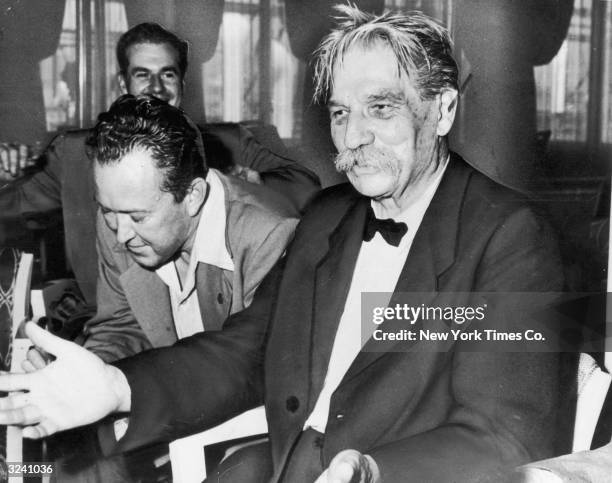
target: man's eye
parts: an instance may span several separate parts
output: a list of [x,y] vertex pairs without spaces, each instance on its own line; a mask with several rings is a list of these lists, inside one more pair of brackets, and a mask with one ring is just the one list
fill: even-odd
[[145,221],[146,220],[146,216],[144,215],[130,215],[131,220],[135,223],[141,223]]
[[347,110],[343,109],[336,109],[330,111],[330,117],[332,121],[339,121],[343,119],[346,115]]
[[164,78],[169,80],[173,80],[177,78],[177,74],[175,72],[169,71],[170,72],[165,72],[163,75]]
[[134,72],[134,77],[137,79],[141,80],[149,78],[148,77],[148,73],[144,72],[136,72],[135,74]]
[[102,214],[106,224],[112,230],[116,230],[117,228],[117,221],[116,214],[109,210],[106,210],[102,209]]
[[384,118],[388,117],[393,113],[394,109],[393,105],[387,104],[379,103],[371,106],[370,109],[371,113],[375,116]]

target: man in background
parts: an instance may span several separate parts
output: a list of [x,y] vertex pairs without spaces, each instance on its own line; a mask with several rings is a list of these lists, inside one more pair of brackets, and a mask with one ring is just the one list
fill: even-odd
[[[86,301],[91,305],[95,305],[96,260],[95,241],[95,220],[96,206],[93,200],[93,181],[85,150],[85,141],[90,130],[68,131],[58,136],[45,151],[43,169],[32,176],[17,180],[0,190],[0,244],[5,244],[13,231],[19,231],[27,218],[33,215],[43,215],[62,208],[67,257]],[[276,154],[258,143],[246,129],[236,126],[222,126],[219,130],[202,128],[205,152],[209,145],[212,151],[206,153],[209,166],[221,168],[284,195],[282,201],[296,216],[319,186],[317,177],[311,172],[290,159]],[[153,95],[176,107],[182,103],[183,81],[188,63],[188,44],[157,24],[143,23],[132,28],[122,35],[118,42],[116,51],[119,68],[118,81],[123,93]],[[20,147],[11,147],[4,145],[0,149],[3,164],[19,164],[19,158],[27,157],[27,151]]]

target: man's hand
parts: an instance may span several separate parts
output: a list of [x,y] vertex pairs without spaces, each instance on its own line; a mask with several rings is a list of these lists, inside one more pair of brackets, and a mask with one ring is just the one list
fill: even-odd
[[242,179],[245,181],[256,184],[262,184],[262,180],[260,175],[258,171],[236,164],[231,168],[228,174]]
[[36,164],[36,158],[37,154],[33,148],[27,145],[22,144],[0,143],[0,180],[11,180],[19,177],[23,175],[23,170]]
[[369,455],[364,455],[357,451],[348,449],[340,452],[333,458],[329,466],[316,481],[315,483],[381,483],[380,472],[376,463]]
[[588,482],[609,482],[612,471],[612,442],[597,449],[578,452],[531,463],[516,469],[510,480],[511,483],[539,483]]
[[0,425],[25,425],[23,432],[24,437],[37,439],[68,429],[92,423],[111,413],[129,411],[130,407],[130,389],[124,374],[116,368],[106,364],[97,356],[78,345],[55,336],[31,322],[26,325],[26,333],[34,345],[46,352],[55,356],[56,360],[43,368],[26,374],[10,374],[0,375],[0,391],[14,393],[4,398],[0,398]]

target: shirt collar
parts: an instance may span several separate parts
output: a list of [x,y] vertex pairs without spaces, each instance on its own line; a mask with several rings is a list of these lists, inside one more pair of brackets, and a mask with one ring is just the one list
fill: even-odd
[[213,169],[209,169],[206,179],[208,186],[208,193],[207,198],[202,208],[191,253],[188,271],[182,289],[173,260],[159,267],[156,271],[161,280],[183,299],[187,297],[195,288],[195,275],[198,263],[203,263],[216,266],[224,270],[234,271],[234,264],[226,244],[226,238],[227,218],[225,198],[225,189],[217,172]]
[[209,186],[209,195],[203,207],[194,243],[194,252],[198,262],[214,265],[225,270],[234,271],[234,264],[226,244],[227,217],[226,208],[225,188],[217,172],[210,168],[206,179]]
[[[411,205],[393,219],[398,222],[404,222],[408,228],[408,232],[402,239],[398,247],[390,247],[385,241],[382,246],[392,248],[400,252],[408,252],[412,244],[412,242],[428,208],[435,194],[448,165],[449,155],[444,164],[436,175],[429,183],[423,194]],[[377,210],[378,206],[371,201],[371,205],[376,216],[381,217]],[[374,242],[378,239],[379,242],[384,241],[378,232],[370,243]]]

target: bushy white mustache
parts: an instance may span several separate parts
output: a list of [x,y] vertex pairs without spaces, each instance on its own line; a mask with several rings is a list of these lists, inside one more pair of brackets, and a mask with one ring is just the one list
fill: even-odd
[[349,172],[354,166],[363,167],[371,166],[390,173],[396,175],[398,172],[400,164],[399,160],[393,152],[385,150],[369,145],[354,149],[345,149],[337,155],[334,161],[335,167],[338,172]]

